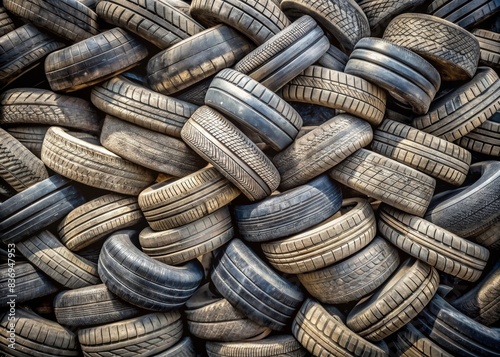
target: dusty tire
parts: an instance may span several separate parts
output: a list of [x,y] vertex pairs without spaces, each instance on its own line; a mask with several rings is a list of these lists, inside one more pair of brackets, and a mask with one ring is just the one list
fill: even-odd
[[216,342],[208,341],[206,344],[206,350],[209,357],[238,357],[249,356],[258,357],[279,356],[302,357],[307,356],[307,352],[292,335],[278,335],[276,336],[271,336],[261,340],[249,342]]
[[394,335],[395,352],[395,356],[400,357],[452,357],[454,356],[447,352],[432,340],[428,338],[410,322],[408,323]]
[[473,27],[489,17],[500,11],[500,4],[495,0],[473,0],[465,2],[454,0],[435,0],[427,7],[427,12],[431,13],[435,16],[440,17],[457,24],[459,26],[467,29]]
[[318,59],[317,64],[319,66],[334,70],[336,71],[343,72],[349,57],[346,54],[336,47],[330,44],[329,48],[322,57]]
[[40,125],[29,126],[13,126],[6,128],[6,131],[15,138],[37,157],[41,159],[41,151],[44,137],[46,132],[50,126]]
[[0,6],[0,36],[2,36],[14,30],[15,30],[16,27],[13,21],[9,15],[9,14],[3,6]]
[[481,29],[476,29],[471,32],[475,36],[479,43],[480,49],[480,63],[486,66],[498,69],[500,68],[500,34],[498,33]]
[[497,158],[500,157],[500,111],[498,111],[478,127],[456,141],[455,143],[468,150]]

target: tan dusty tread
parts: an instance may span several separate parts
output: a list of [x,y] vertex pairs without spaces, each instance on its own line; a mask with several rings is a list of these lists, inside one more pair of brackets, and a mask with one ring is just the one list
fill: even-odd
[[382,201],[407,212],[420,216],[424,215],[429,205],[433,195],[436,183],[435,179],[410,167],[371,151],[364,149],[360,149],[329,171],[330,177],[347,186],[369,196]]
[[252,341],[232,342],[220,341],[208,341],[206,344],[206,350],[209,357],[232,357],[243,356],[261,357],[278,356],[301,357],[307,356],[307,352],[291,334],[283,334],[281,335],[269,336],[263,339]]
[[299,75],[293,79],[280,90],[281,95],[286,101],[299,102],[320,105],[335,109],[339,109],[363,119],[376,126],[383,120],[386,106],[386,92],[382,89],[361,78],[319,66],[314,65],[307,68]]
[[454,357],[435,342],[428,338],[417,328],[410,322],[409,322],[395,334],[396,348],[398,357]]
[[456,144],[468,150],[495,157],[500,157],[500,111],[498,111],[478,127],[456,141]]
[[416,169],[431,176],[442,180],[457,186],[461,185],[465,180],[467,176],[469,166],[471,162],[471,154],[466,150],[457,145],[414,128],[405,124],[386,119],[374,132],[374,138],[371,144],[372,150]]
[[0,36],[2,36],[14,30],[15,29],[15,25],[5,8],[2,6],[0,6]]
[[46,125],[30,125],[28,126],[14,126],[6,128],[6,131],[10,134],[25,146],[28,150],[32,152],[36,157],[41,158],[41,150],[46,131],[51,127]]
[[488,249],[460,237],[437,226],[419,217],[405,213],[389,206],[384,206],[379,212],[378,228],[383,237],[407,253],[426,262],[437,269],[446,273],[468,281],[475,281],[479,279],[490,255]]
[[476,29],[471,32],[478,39],[480,48],[480,62],[484,65],[489,66],[495,68],[500,68],[500,33],[489,31],[482,29]]

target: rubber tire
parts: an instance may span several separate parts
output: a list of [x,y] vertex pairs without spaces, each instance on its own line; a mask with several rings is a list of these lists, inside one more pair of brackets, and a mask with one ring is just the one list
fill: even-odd
[[410,322],[409,322],[394,335],[394,343],[396,350],[395,356],[400,357],[452,357],[454,356],[444,350],[436,343],[432,340],[428,338]]
[[269,327],[276,331],[283,331],[287,329],[304,298],[302,290],[276,273],[266,264],[247,246],[239,238],[233,238],[218,254],[211,273],[211,279],[218,291],[223,296],[236,308],[252,320],[263,326]]
[[467,29],[472,28],[483,21],[492,16],[500,10],[500,3],[496,0],[473,0],[464,2],[459,0],[435,0],[427,7],[427,12],[457,24],[459,26]]
[[307,356],[307,352],[292,335],[278,335],[274,336],[270,336],[261,340],[253,342],[232,342],[226,341],[222,342],[214,341],[206,341],[206,351],[209,357],[241,357],[245,356],[260,357],[279,356],[302,357]]
[[377,86],[361,78],[326,68],[314,65],[305,69],[303,72],[281,88],[280,95],[287,101],[306,103],[324,106],[335,109],[341,110],[365,120],[374,126],[378,126],[383,119],[386,107],[386,92]]
[[16,27],[13,21],[8,12],[3,6],[0,6],[0,36],[2,36],[14,30],[15,30]]
[[422,218],[407,214],[389,206],[383,206],[379,211],[378,227],[381,235],[402,250],[410,255],[422,260],[441,271],[464,280],[473,282],[479,279],[490,255],[488,249],[462,238],[431,223]]
[[240,190],[249,200],[254,201],[260,200],[270,195],[278,186],[280,182],[280,176],[278,170],[261,150],[233,124],[218,112],[205,105],[196,110],[184,126],[181,132],[182,139],[202,157],[211,164]]
[[471,32],[476,38],[479,42],[480,50],[480,64],[491,67],[496,69],[500,69],[500,34],[498,33],[481,29],[475,29]]
[[44,63],[45,73],[51,89],[55,91],[71,92],[91,86],[117,75],[135,66],[148,55],[147,47],[139,40],[121,28],[113,28],[48,55]]
[[330,45],[327,51],[323,55],[323,56],[318,59],[316,65],[340,72],[343,72],[346,64],[349,58],[346,54],[336,47],[332,45]]
[[198,356],[193,340],[189,336],[185,336],[176,344],[165,351],[154,356],[156,357],[196,357]]
[[497,158],[500,157],[500,111],[497,111],[495,114],[484,122],[478,127],[456,141],[455,143],[463,147],[468,150]]
[[181,308],[199,286],[204,276],[203,269],[199,261],[193,260],[182,266],[176,267],[167,265],[157,261],[143,253],[130,241],[135,235],[135,231],[125,230],[116,232],[109,237],[104,244],[99,257],[98,269],[101,279],[109,290],[116,295],[129,303],[144,309],[159,311],[171,311]]

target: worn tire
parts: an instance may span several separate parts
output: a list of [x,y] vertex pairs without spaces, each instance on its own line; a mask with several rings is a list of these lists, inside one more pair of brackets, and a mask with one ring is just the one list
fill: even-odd
[[0,36],[2,36],[14,30],[15,30],[16,27],[12,19],[9,15],[8,11],[6,11],[5,7],[1,6],[0,7]]
[[330,45],[327,51],[324,53],[322,57],[318,59],[317,64],[319,66],[334,70],[336,71],[343,72],[349,57],[346,54],[336,47],[332,45]]
[[240,357],[247,356],[258,357],[279,356],[302,357],[307,356],[307,352],[292,335],[277,335],[275,336],[270,336],[258,341],[246,342],[231,342],[225,341],[221,342],[211,341],[206,341],[206,350],[209,357]]
[[395,353],[395,357],[454,357],[450,353],[446,352],[439,344],[428,338],[410,322],[409,322],[394,335]]
[[500,34],[498,33],[481,29],[476,29],[471,32],[475,36],[479,43],[480,49],[480,63],[486,66],[498,69],[500,68]]
[[457,24],[459,26],[468,29],[473,27],[499,11],[500,11],[500,3],[496,0],[473,0],[464,2],[459,0],[435,0],[427,7],[427,12]]
[[471,151],[497,158],[500,157],[500,111],[498,111],[478,127],[456,141],[455,143],[464,148]]

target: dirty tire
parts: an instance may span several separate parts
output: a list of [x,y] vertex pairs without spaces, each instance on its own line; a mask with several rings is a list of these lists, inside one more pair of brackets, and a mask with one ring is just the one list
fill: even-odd
[[408,214],[389,206],[383,206],[379,212],[378,226],[381,235],[402,250],[411,255],[446,273],[471,282],[478,280],[482,273],[490,255],[486,248],[464,239],[419,217]]
[[170,266],[155,260],[139,250],[130,240],[135,236],[135,231],[117,231],[109,237],[104,244],[100,254],[98,268],[101,279],[110,291],[127,302],[147,310],[170,311],[181,308],[195,291],[203,279],[203,269],[200,263],[194,260],[178,267]]
[[397,249],[387,241],[380,237],[376,237],[372,242],[360,251],[345,259],[339,262],[318,270],[307,273],[299,274],[297,276],[304,288],[316,299],[325,304],[341,304],[359,300],[372,292],[385,282],[389,277],[399,266],[400,260]]
[[0,36],[2,36],[14,30],[15,30],[16,27],[8,12],[3,6],[0,6]]
[[372,241],[376,234],[376,226],[374,213],[366,199],[344,199],[340,212],[312,228],[286,238],[260,244],[266,260],[275,268],[285,273],[293,274],[306,273],[320,269],[340,261],[354,254]]
[[71,132],[59,127],[51,127],[46,134],[42,148],[42,160],[48,167],[66,177],[90,186],[130,195],[137,195],[154,181],[157,173],[119,157],[103,147],[96,144],[98,139],[90,135],[82,136],[75,132]]
[[462,237],[469,237],[480,233],[485,230],[490,226],[500,220],[500,162],[494,161],[482,161],[474,164],[470,166],[468,177],[463,187],[448,191],[446,191],[434,196],[424,218],[445,229]]
[[302,346],[303,346],[312,354],[320,357],[335,356],[348,357],[355,356],[378,357],[387,357],[388,353],[382,349],[366,340],[349,329],[345,324],[344,319],[340,311],[333,306],[323,305],[308,297],[302,305],[295,318],[292,325],[292,333]]
[[336,71],[343,72],[349,57],[346,54],[336,47],[332,45],[330,45],[328,50],[323,54],[323,56],[319,58],[316,64],[319,66],[327,68]]
[[423,335],[421,331],[414,326],[410,321],[394,335],[394,340],[396,352],[395,356],[400,357],[454,357],[442,348],[437,343]]
[[180,132],[182,127],[192,114],[198,107],[190,103],[171,97],[163,95],[133,82],[122,76],[118,76],[93,87],[91,94],[91,101],[98,108],[108,114],[142,127],[168,135],[180,138]]
[[206,342],[206,350],[209,357],[238,357],[247,356],[258,357],[279,356],[302,357],[306,356],[307,352],[292,335],[277,335],[275,336],[270,336],[258,341],[246,342],[233,342],[223,341],[225,342],[209,341]]
[[500,158],[500,111],[498,111],[478,127],[456,141],[456,144],[463,147],[468,150],[490,156]]
[[256,45],[260,45],[285,28],[290,25],[291,22],[281,10],[276,2],[272,0],[259,1],[253,0],[195,0],[191,2],[190,11],[191,16],[208,27],[214,26],[219,23],[223,23],[234,28],[252,40]]
[[234,306],[253,321],[277,331],[283,331],[287,329],[304,298],[302,291],[296,286],[276,273],[266,264],[248,247],[239,238],[233,238],[219,253],[211,273],[211,278],[218,291]]
[[110,292],[103,283],[86,287],[70,290],[63,291],[56,295],[53,302],[55,316],[57,321],[61,324],[67,326],[81,327],[106,324],[117,321],[124,320],[143,313],[143,311],[136,307],[127,303]]
[[431,200],[433,195],[436,183],[435,179],[414,169],[374,152],[364,149],[360,149],[329,171],[329,175],[335,180],[359,192],[389,204],[406,212],[420,216],[424,215]]
[[6,128],[6,131],[15,138],[37,157],[41,159],[41,152],[42,146],[46,131],[50,128],[50,126],[44,125],[30,125],[28,126],[13,126]]
[[466,179],[471,161],[471,154],[466,150],[457,145],[414,128],[405,124],[386,119],[374,132],[374,138],[371,144],[371,148],[373,151],[400,162],[431,176],[442,180],[459,187]]
[[255,144],[235,126],[219,113],[207,106],[202,106],[192,114],[180,133],[184,141],[190,146],[202,157],[209,162],[241,191],[246,197],[252,201],[260,200],[270,195],[278,187],[280,180],[279,172],[273,164]]
[[495,222],[497,223],[490,225],[486,230],[481,233],[469,238],[473,241],[487,248],[491,251],[500,251],[500,236],[498,233],[500,230],[500,221]]
[[377,86],[361,78],[351,75],[326,68],[314,65],[305,69],[301,74],[297,76],[280,89],[280,93],[283,98],[288,101],[312,104],[324,106],[335,109],[341,110],[365,120],[375,126],[379,125],[384,116],[386,105],[386,92]]
[[110,78],[135,66],[148,55],[147,47],[136,38],[120,28],[114,28],[103,32],[58,51],[52,53],[46,58],[44,66],[47,79],[52,90],[67,92],[74,91],[88,87]]
[[471,32],[476,38],[479,42],[480,50],[480,63],[486,66],[498,69],[500,68],[500,33],[498,33],[481,29],[476,29]]
[[409,13],[397,16],[388,25],[384,33],[383,38],[397,45],[410,49],[426,59],[440,72],[443,81],[464,80],[470,80],[476,72],[480,54],[480,49],[478,41],[471,33],[452,23],[434,16],[423,14]]
[[459,26],[467,29],[472,28],[481,22],[492,16],[500,10],[500,3],[496,0],[472,0],[468,1],[454,0],[435,0],[427,7],[427,12],[457,24]]
[[193,340],[189,336],[185,336],[177,343],[173,346],[169,348],[165,351],[154,356],[156,357],[196,357],[198,356]]

